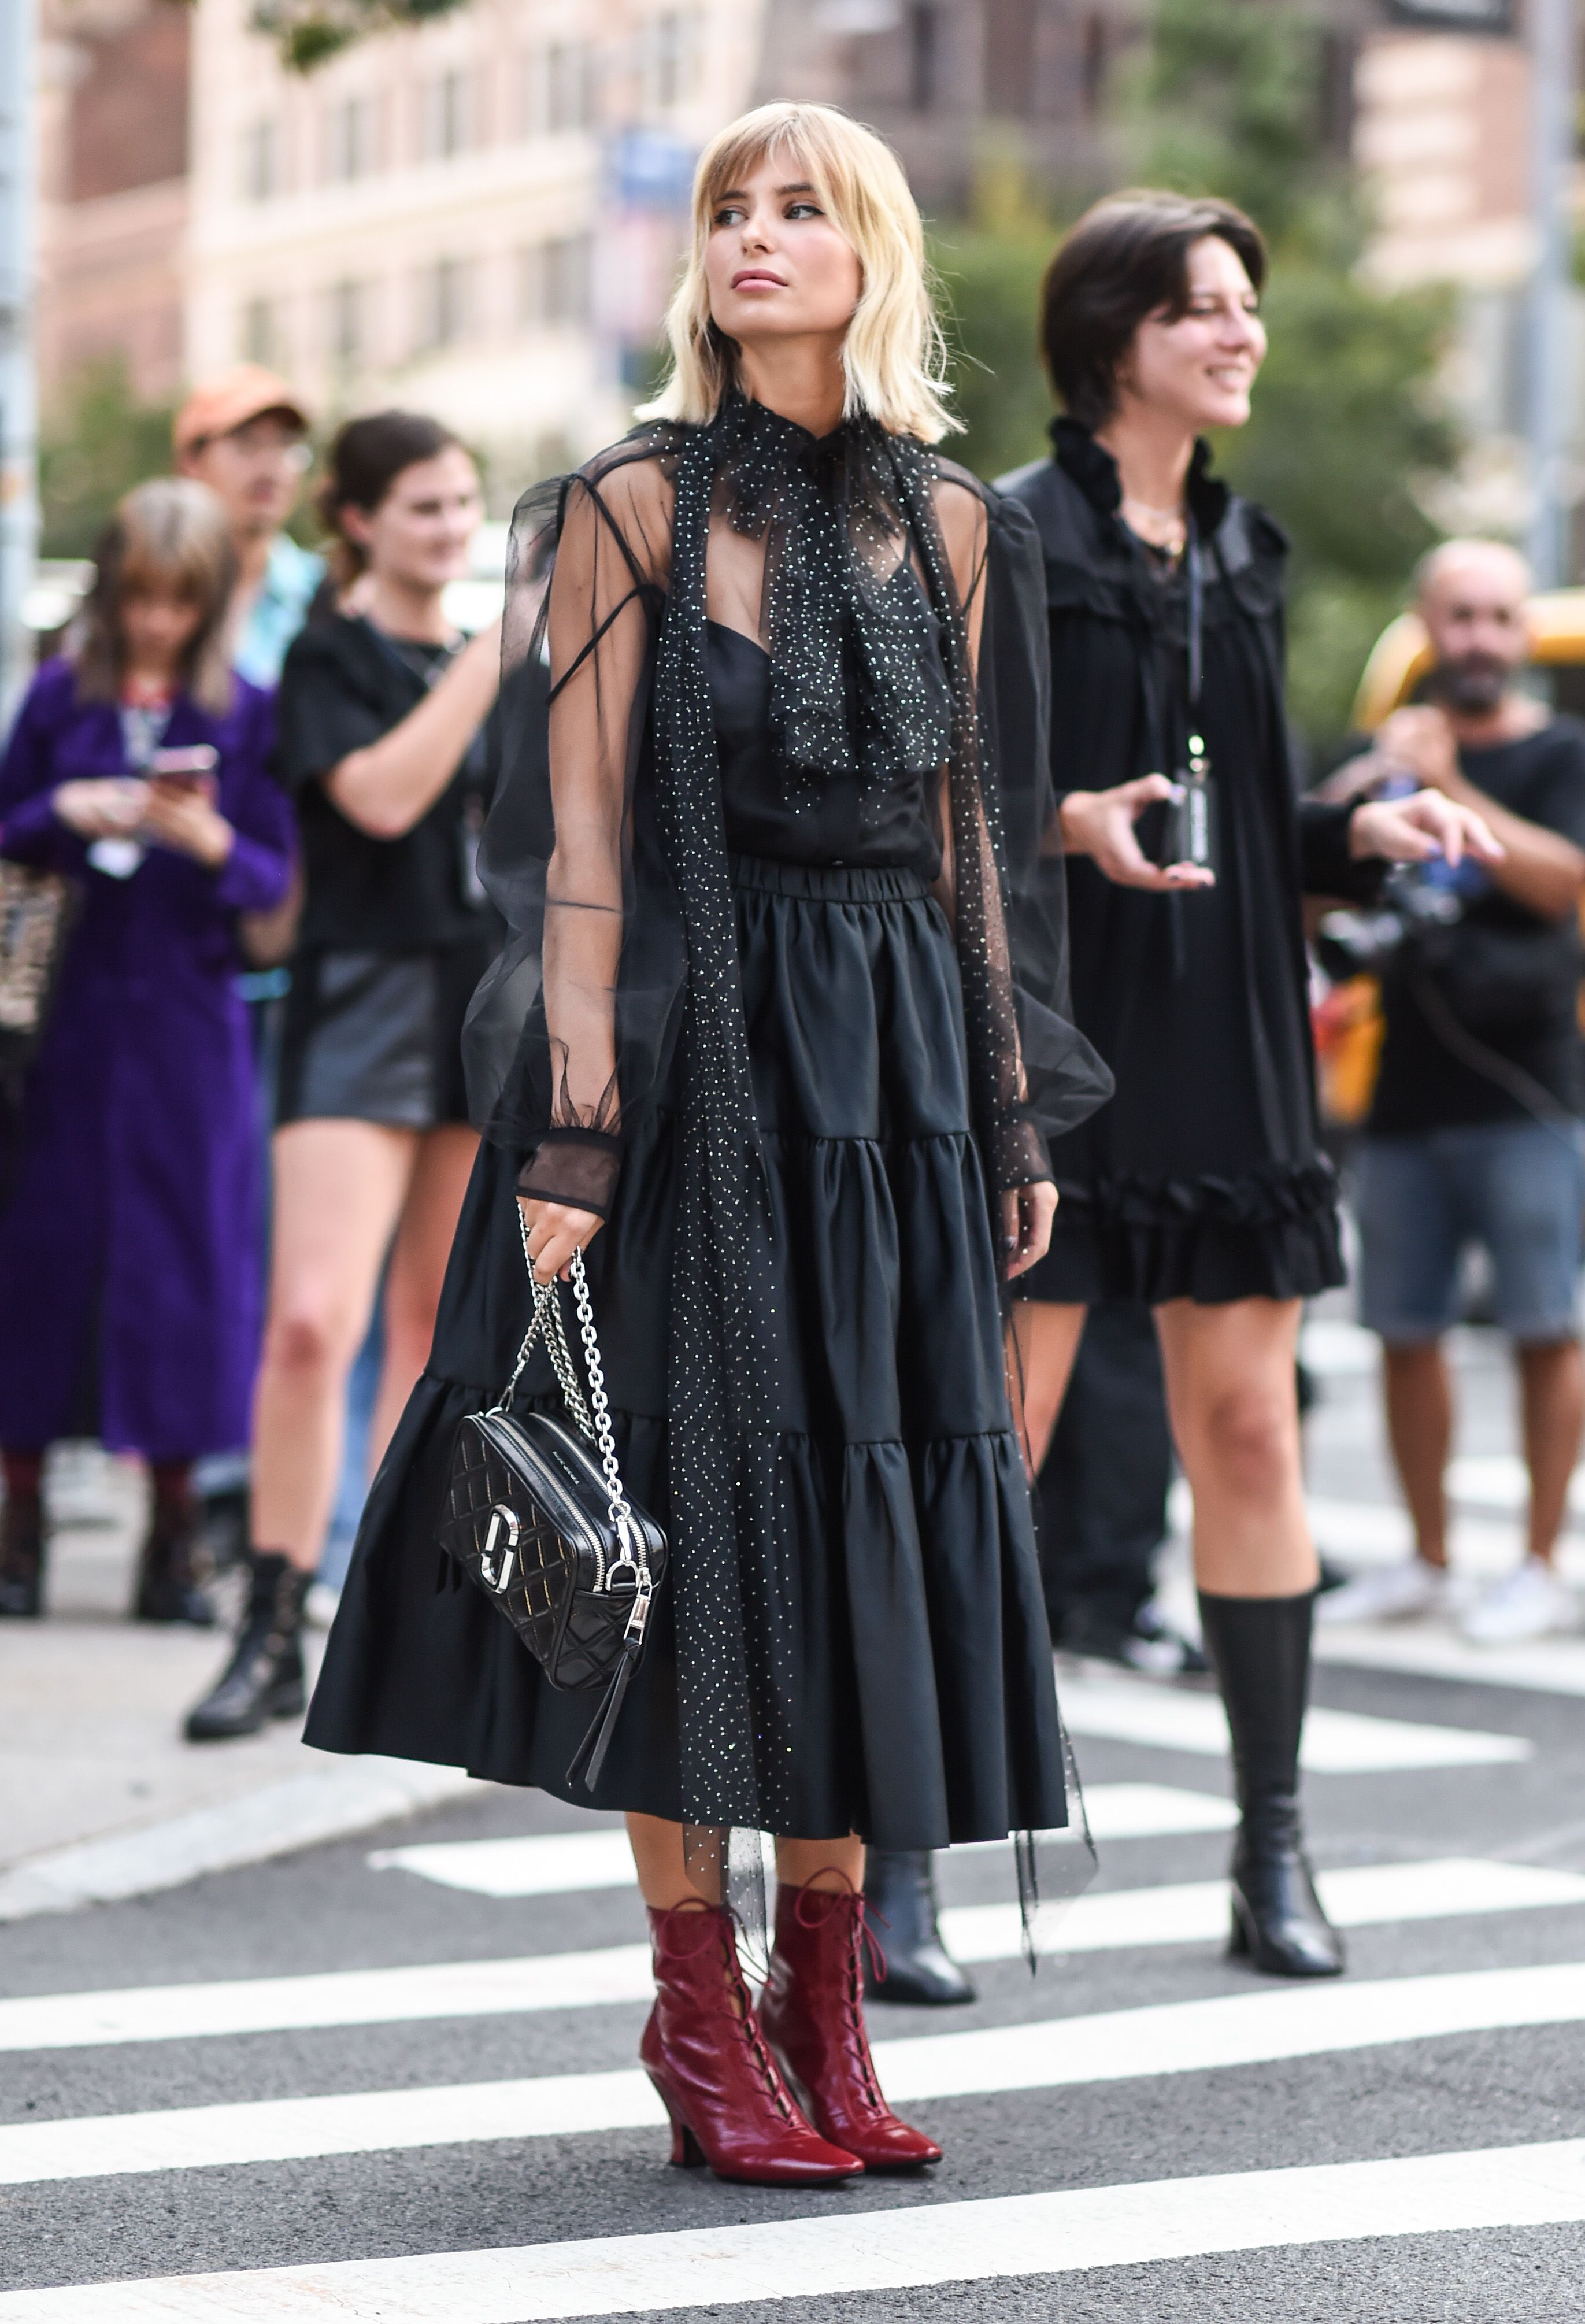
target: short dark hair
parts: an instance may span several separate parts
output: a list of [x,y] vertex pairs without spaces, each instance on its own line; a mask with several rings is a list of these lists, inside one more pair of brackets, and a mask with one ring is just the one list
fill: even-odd
[[335,536],[336,576],[345,586],[363,570],[367,560],[362,549],[347,538],[341,519],[348,505],[369,514],[380,506],[402,470],[435,457],[461,442],[454,433],[430,416],[391,409],[347,421],[336,433],[327,453],[325,475],[317,495],[318,511],[327,530]]
[[1223,240],[1239,256],[1258,292],[1265,282],[1267,253],[1258,229],[1245,213],[1225,201],[1142,189],[1109,197],[1092,206],[1065,236],[1047,267],[1041,295],[1039,345],[1054,387],[1066,411],[1086,428],[1101,426],[1115,408],[1117,369],[1142,321],[1165,307],[1175,318],[1187,304],[1189,252],[1209,235]]

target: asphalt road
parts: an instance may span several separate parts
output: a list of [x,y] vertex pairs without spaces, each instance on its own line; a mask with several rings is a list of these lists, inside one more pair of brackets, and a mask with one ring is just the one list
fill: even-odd
[[[493,1895],[446,1878],[541,1884],[546,1853],[373,1865],[382,1850],[589,1831],[591,1822],[534,1795],[490,1793],[397,1827],[134,1901],[0,1927],[0,2324],[149,2317],[454,2319],[459,2324],[553,2315],[717,2315],[733,2319],[1038,2319],[1509,2324],[1585,2315],[1585,2152],[1544,2150],[1585,2135],[1585,1710],[1577,1693],[1328,1665],[1317,1674],[1317,1702],[1386,1724],[1337,1727],[1307,1790],[1317,1863],[1357,1877],[1349,1979],[1326,1990],[1276,1987],[1224,1958],[1203,1892],[1224,1863],[1225,1834],[1159,1825],[1215,1819],[1226,1770],[1189,1735],[1127,1740],[1130,1702],[1148,1726],[1162,1690],[1076,1682],[1069,1689],[1080,1760],[1101,1821],[1158,1827],[1102,1842],[1100,1877],[1036,1978],[987,1931],[976,2005],[955,2012],[872,2011],[892,2073],[947,2158],[927,2182],[867,2181],[823,2197],[742,2189],[674,2170],[629,2086],[643,2000],[569,2000],[567,1960],[641,1944],[644,1918],[631,1886]],[[448,2087],[602,2077],[519,2094],[519,2126],[475,2135],[467,2097],[440,2138],[424,2109]],[[1007,1904],[1011,1862],[991,1852],[953,1860],[944,1885],[955,1908]],[[456,1972],[438,2002],[385,1980],[306,1989],[292,1979],[445,1963]],[[528,1958],[516,2004],[451,2006],[475,1964]],[[1342,1382],[1331,1397],[1341,1446],[1364,1414],[1365,1388]],[[259,2114],[265,2102],[363,2095],[370,2107]],[[32,1999],[110,1992],[113,2005],[58,2003],[47,2024],[25,2015]],[[1004,2027],[1027,2031],[978,2050],[958,2037]],[[171,2109],[253,2110],[162,2124]],[[429,2269],[372,2272],[369,2262],[424,2260]],[[215,2161],[239,2142],[265,2159]],[[1368,1868],[1410,1868],[1374,1889]]]

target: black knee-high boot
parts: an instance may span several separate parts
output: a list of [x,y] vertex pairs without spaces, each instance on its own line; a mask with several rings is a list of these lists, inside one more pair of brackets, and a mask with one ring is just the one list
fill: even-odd
[[1232,1859],[1232,1951],[1266,1974],[1315,1978],[1338,1974],[1345,1965],[1341,1941],[1322,1912],[1303,1849],[1298,1798],[1298,1752],[1307,1695],[1314,1592],[1285,1598],[1235,1598],[1199,1593],[1203,1633],[1228,1717],[1240,1823]]

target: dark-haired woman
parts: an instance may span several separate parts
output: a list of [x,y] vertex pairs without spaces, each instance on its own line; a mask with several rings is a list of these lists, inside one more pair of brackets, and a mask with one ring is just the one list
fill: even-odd
[[226,1739],[304,1709],[300,1613],[325,1536],[339,1471],[347,1373],[365,1334],[384,1268],[383,1368],[370,1439],[374,1465],[429,1352],[441,1278],[475,1148],[461,1081],[461,1026],[469,998],[496,949],[497,926],[473,869],[490,783],[483,731],[499,685],[499,625],[465,641],[447,620],[443,591],[462,572],[483,508],[469,454],[434,420],[389,411],[347,423],[331,447],[320,506],[360,610],[309,625],[290,650],[280,688],[278,771],[298,803],[305,892],[281,1057],[268,1313],[253,1418],[249,1600],[229,1666],[186,1722],[189,1740]]
[[70,657],[46,664],[26,695],[0,768],[0,852],[15,862],[67,876],[78,900],[41,1045],[31,1061],[0,1169],[0,1437],[7,1490],[0,1546],[0,1616],[40,1613],[45,1551],[40,1487],[44,1450],[58,1438],[88,1435],[148,1460],[153,1493],[134,1597],[139,1619],[207,1623],[215,1618],[193,1568],[198,1516],[189,1481],[193,1461],[245,1443],[262,1306],[263,1190],[256,1148],[256,1090],[245,1014],[236,992],[238,913],[269,910],[287,890],[292,851],[290,808],[266,769],[273,732],[269,699],[228,671],[224,634],[235,570],[224,510],[202,484],[161,479],[125,498],[100,545],[87,615]]
[[[1348,895],[1375,883],[1380,861],[1491,849],[1485,825],[1434,792],[1368,809],[1295,804],[1283,699],[1284,538],[1275,522],[1211,475],[1203,430],[1243,424],[1267,341],[1258,308],[1266,255],[1255,226],[1230,205],[1143,192],[1102,201],[1082,219],[1054,258],[1044,290],[1042,346],[1064,414],[1054,425],[1055,457],[1003,482],[1033,515],[1044,545],[1053,684],[1052,770],[1070,870],[1074,1013],[1116,1075],[1114,1102],[1055,1149],[1061,1203],[1047,1258],[1028,1277],[1019,1322],[1035,1462],[1043,1456],[1092,1300],[1143,1300],[1155,1309],[1175,1441],[1194,1496],[1194,1560],[1204,1632],[1229,1717],[1242,1819],[1233,1864],[1233,1946],[1264,1970],[1297,1977],[1336,1973],[1343,1953],[1318,1904],[1301,1845],[1296,1775],[1317,1574],[1301,1480],[1294,1366],[1302,1300],[1342,1280],[1334,1184],[1316,1139],[1300,894]],[[1211,853],[1173,842],[1196,813],[1212,828]]]

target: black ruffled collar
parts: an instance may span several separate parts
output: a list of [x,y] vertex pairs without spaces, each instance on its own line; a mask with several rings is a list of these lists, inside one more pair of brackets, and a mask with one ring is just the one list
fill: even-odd
[[[1067,415],[1059,415],[1049,426],[1056,461],[1101,516],[1116,515],[1122,497],[1116,461],[1088,429]],[[1206,540],[1217,532],[1226,514],[1231,495],[1226,484],[1210,474],[1211,448],[1204,438],[1196,439],[1186,484],[1186,498],[1198,532]]]

